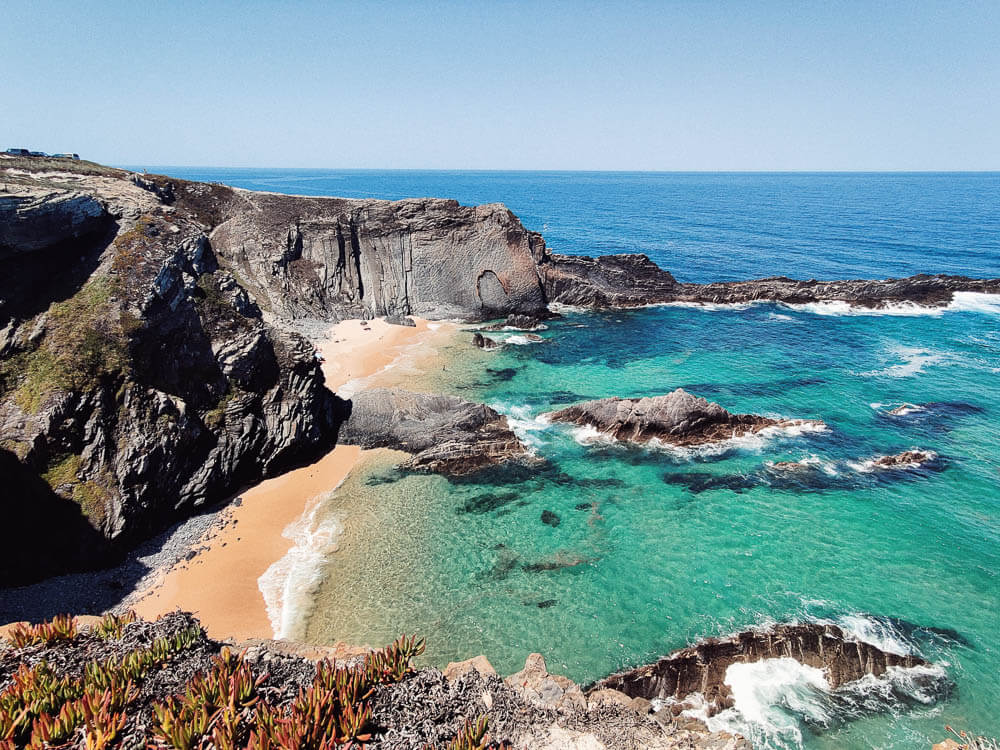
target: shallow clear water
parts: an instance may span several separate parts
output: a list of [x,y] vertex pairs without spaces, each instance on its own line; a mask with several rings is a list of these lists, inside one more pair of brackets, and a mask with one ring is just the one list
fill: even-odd
[[[945,723],[1000,735],[1000,652],[1000,439],[995,428],[1000,392],[1000,302],[968,298],[962,310],[919,316],[837,315],[765,304],[712,310],[671,306],[605,314],[570,312],[541,333],[545,342],[503,349],[463,364],[455,391],[503,410],[547,465],[535,472],[505,472],[470,484],[396,473],[384,462],[354,476],[329,502],[328,512],[346,520],[343,545],[328,567],[303,631],[308,638],[386,642],[401,631],[419,632],[431,642],[427,657],[435,664],[484,652],[501,672],[515,672],[531,650],[545,653],[551,669],[583,682],[653,659],[703,636],[726,633],[769,620],[831,619],[863,635],[920,652],[945,668],[948,681],[923,697],[918,689],[863,687],[874,713],[771,665],[766,707],[732,719],[762,745],[820,748],[917,747],[943,738]],[[338,173],[335,180],[299,173],[174,173],[266,189],[351,195],[451,194],[465,201],[504,200],[563,252],[645,251],[683,279],[704,280],[784,273],[802,277],[885,276],[921,271],[1000,275],[998,175],[492,175],[424,173]],[[723,451],[687,453],[587,442],[580,431],[536,419],[552,407],[591,397],[659,395],[680,386],[735,411],[822,419],[827,430],[744,442]],[[865,459],[914,447],[935,451],[939,459],[921,470],[866,472]],[[768,463],[808,459],[810,471],[789,476]],[[907,416],[887,414],[902,402],[925,405]]]

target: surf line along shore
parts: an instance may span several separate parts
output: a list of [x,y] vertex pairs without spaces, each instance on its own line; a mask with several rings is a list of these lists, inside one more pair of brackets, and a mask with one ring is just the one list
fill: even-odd
[[[262,482],[244,492],[219,516],[220,520],[193,547],[194,555],[155,577],[148,587],[131,597],[131,607],[147,620],[177,609],[193,612],[213,639],[280,638],[280,613],[270,612],[259,581],[269,568],[291,552],[296,540],[284,533],[290,526],[307,523],[313,508],[329,493],[338,487],[368,452],[356,446],[340,445],[314,463]],[[458,325],[415,318],[416,327],[392,325],[382,320],[347,320],[333,326],[325,340],[318,346],[327,387],[347,398],[362,388],[393,384],[403,377],[412,388],[423,370],[436,366],[438,350],[452,341]]]

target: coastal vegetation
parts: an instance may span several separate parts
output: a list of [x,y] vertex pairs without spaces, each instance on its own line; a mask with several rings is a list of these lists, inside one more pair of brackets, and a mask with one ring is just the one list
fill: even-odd
[[[0,749],[73,747],[94,750],[115,747],[244,750],[327,750],[366,747],[379,733],[372,699],[379,687],[403,682],[416,674],[412,662],[424,649],[423,639],[401,637],[388,646],[345,664],[318,661],[311,680],[290,692],[287,680],[268,670],[287,671],[289,664],[278,661],[264,665],[206,639],[198,623],[182,615],[167,616],[156,623],[142,622],[131,612],[107,614],[89,627],[81,627],[75,618],[65,614],[35,625],[17,624],[8,632],[9,648],[0,648]],[[478,750],[507,747],[487,739],[488,717],[482,715],[464,720],[448,742],[426,750]]]

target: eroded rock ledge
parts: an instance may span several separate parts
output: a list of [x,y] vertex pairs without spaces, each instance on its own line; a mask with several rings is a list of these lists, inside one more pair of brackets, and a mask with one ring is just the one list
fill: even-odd
[[747,281],[701,284],[681,283],[642,254],[629,254],[597,257],[546,254],[539,266],[548,302],[591,308],[624,308],[666,303],[711,304],[741,304],[760,301],[770,301],[792,304],[840,302],[860,308],[880,309],[893,304],[908,303],[931,307],[942,307],[953,301],[955,291],[1000,294],[1000,279],[985,280],[953,275],[917,275],[901,279],[828,281],[801,281],[779,276]]
[[816,420],[777,419],[751,414],[732,414],[719,405],[688,393],[679,388],[669,394],[638,399],[612,398],[589,401],[546,414],[550,420],[591,427],[606,435],[625,442],[646,443],[653,440],[679,447],[695,446],[718,442],[753,434],[769,428],[783,429],[795,427],[821,429],[824,423]]
[[726,671],[732,664],[755,662],[765,659],[789,657],[809,666],[823,669],[832,689],[869,675],[880,676],[891,667],[910,667],[926,665],[925,661],[917,656],[888,653],[870,644],[849,639],[841,628],[830,624],[807,623],[779,625],[766,629],[745,631],[728,637],[709,639],[675,652],[654,663],[608,677],[595,684],[594,689],[614,689],[634,698],[682,700],[694,693],[700,693],[708,703],[710,714],[732,706],[731,691],[725,681]]
[[454,396],[418,393],[395,389],[376,388],[359,392],[350,400],[350,415],[342,427],[339,438],[342,443],[359,445],[366,448],[386,447],[411,452],[414,456],[402,465],[403,469],[430,471],[454,476],[470,474],[485,468],[529,457],[527,449],[510,429],[505,417],[486,405],[469,402]]

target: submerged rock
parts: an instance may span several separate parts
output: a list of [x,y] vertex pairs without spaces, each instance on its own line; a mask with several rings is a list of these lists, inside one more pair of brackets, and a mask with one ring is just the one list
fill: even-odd
[[561,521],[560,517],[555,513],[549,510],[543,510],[541,516],[542,523],[554,527],[560,526]]
[[618,440],[636,443],[643,443],[656,440],[676,446],[694,446],[723,441],[756,433],[768,428],[810,427],[822,428],[824,423],[814,420],[794,420],[776,419],[750,414],[733,414],[718,405],[678,389],[669,394],[638,399],[610,398],[591,401],[546,414],[550,420],[591,427]]
[[772,658],[791,657],[803,664],[822,669],[831,687],[835,688],[868,675],[881,676],[891,667],[913,667],[927,664],[921,657],[890,653],[870,644],[850,639],[841,628],[829,624],[807,623],[791,625],[777,625],[768,629],[751,630],[723,638],[712,638],[675,652],[655,663],[616,674],[596,682],[594,689],[614,689],[633,697],[682,700],[693,693],[701,693],[708,705],[710,715],[732,705],[731,690],[725,681],[727,669],[733,664],[754,662]]
[[399,389],[378,388],[359,392],[350,402],[350,414],[339,434],[339,441],[368,448],[385,447],[401,450],[414,454],[412,458],[403,464],[403,468],[455,475],[469,474],[485,468],[528,457],[526,448],[509,428],[506,417],[487,406],[466,401],[454,396],[415,393]]
[[880,456],[871,460],[870,465],[875,468],[884,469],[903,469],[918,468],[934,460],[938,457],[935,452],[916,449],[912,449],[893,455]]
[[476,347],[489,350],[498,348],[501,346],[499,342],[478,332],[476,332],[473,337],[473,343]]

